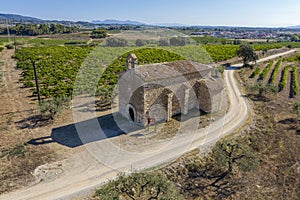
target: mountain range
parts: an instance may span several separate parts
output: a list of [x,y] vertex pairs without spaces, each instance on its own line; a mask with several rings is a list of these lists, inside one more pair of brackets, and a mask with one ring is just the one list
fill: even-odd
[[[77,25],[85,27],[94,27],[98,25],[121,25],[142,26],[153,26],[174,27],[181,27],[188,26],[188,25],[173,23],[166,23],[152,24],[148,24],[136,21],[127,20],[123,20],[107,19],[102,21],[100,20],[94,20],[90,22],[84,21],[77,21],[57,20],[46,20],[34,17],[26,16],[15,14],[6,14],[0,13],[0,24],[4,24],[9,23],[7,24],[24,23],[60,23],[66,25]],[[300,29],[300,25],[296,26],[291,26],[285,28],[289,29]]]
[[123,25],[146,25],[145,23],[137,22],[138,21],[124,20],[126,21],[120,20],[111,19],[107,19],[103,21],[99,20],[95,20],[90,23],[102,25],[103,24],[108,24]]
[[102,20],[96,20],[89,22],[84,21],[80,21],[74,22],[75,21],[57,20],[45,20],[33,17],[25,16],[14,14],[6,14],[0,13],[0,22],[5,23],[13,24],[16,23],[60,23],[68,25],[72,24],[76,24],[88,26],[101,25],[131,25],[138,26],[147,25],[147,24],[140,22],[136,21],[126,20],[122,21],[122,20],[109,19],[101,21]]
[[43,20],[37,18],[26,16],[19,15],[13,14],[6,14],[0,13],[0,20],[6,20],[10,22],[34,22],[32,21],[38,22],[42,22]]

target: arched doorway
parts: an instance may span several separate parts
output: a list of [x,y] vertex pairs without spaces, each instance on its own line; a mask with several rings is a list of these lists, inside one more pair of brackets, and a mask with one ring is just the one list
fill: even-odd
[[133,108],[130,107],[129,110],[129,114],[130,118],[134,123],[135,121],[135,114]]
[[199,81],[197,81],[193,87],[196,96],[197,108],[200,109],[202,112],[207,113],[211,113],[212,106],[211,99],[210,91],[205,81],[203,80]]

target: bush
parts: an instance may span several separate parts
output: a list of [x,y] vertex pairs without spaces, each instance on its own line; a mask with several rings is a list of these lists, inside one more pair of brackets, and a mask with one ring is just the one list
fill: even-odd
[[2,150],[1,157],[7,156],[14,157],[22,157],[24,156],[26,152],[25,145],[23,144],[16,144],[16,146],[10,149],[6,150],[7,149]]
[[295,102],[293,105],[292,112],[298,115],[299,117],[300,115],[300,102]]
[[66,42],[63,44],[68,45],[85,45],[88,43],[85,41],[69,41],[71,42]]
[[98,190],[96,192],[94,195],[94,199],[154,199],[180,199],[180,197],[176,190],[175,186],[169,181],[165,175],[156,173],[155,174],[145,173],[134,173],[129,176],[119,175],[118,179],[114,181],[110,181],[109,183]]
[[54,120],[54,117],[63,110],[63,108],[67,106],[70,100],[70,98],[66,96],[61,96],[59,97],[55,97],[51,99],[41,101],[40,104],[40,111],[42,115],[43,118],[48,119]]
[[13,44],[8,44],[4,46],[8,49],[13,49],[14,48]]
[[0,47],[0,52],[5,48],[1,47]]

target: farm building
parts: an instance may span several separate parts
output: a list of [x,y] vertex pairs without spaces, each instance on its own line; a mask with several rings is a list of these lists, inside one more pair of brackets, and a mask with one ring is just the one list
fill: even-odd
[[186,115],[193,109],[198,109],[206,113],[210,113],[215,112],[221,109],[222,95],[224,87],[222,78],[212,75],[213,67],[188,61],[179,61],[138,66],[138,59],[135,54],[129,54],[127,58],[126,71],[119,74],[119,80],[118,84],[119,92],[119,111],[124,117],[138,125],[145,126],[151,123],[165,121],[169,121],[173,116],[181,114]]

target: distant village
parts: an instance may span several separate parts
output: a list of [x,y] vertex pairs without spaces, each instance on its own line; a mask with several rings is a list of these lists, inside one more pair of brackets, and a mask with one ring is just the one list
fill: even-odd
[[276,41],[291,41],[298,42],[300,39],[300,34],[299,29],[285,29],[287,28],[280,29],[268,28],[270,29],[264,28],[265,29],[257,28],[232,28],[228,29],[214,28],[216,29],[211,28],[211,29],[204,30],[193,32],[191,32],[191,35],[196,36],[210,36],[216,38],[238,39],[260,39]]

